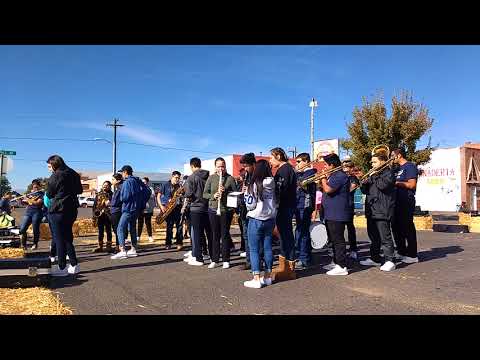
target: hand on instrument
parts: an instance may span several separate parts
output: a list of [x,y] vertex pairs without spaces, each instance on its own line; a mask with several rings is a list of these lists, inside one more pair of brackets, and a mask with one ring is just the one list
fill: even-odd
[[166,207],[162,205],[160,205],[161,212],[164,213],[166,211]]
[[214,194],[214,199],[217,200],[221,197],[221,193],[217,192]]
[[245,185],[243,185],[242,190],[243,193],[246,193],[248,191],[248,187]]
[[220,185],[218,189],[218,192],[223,193],[225,190],[224,186],[222,185]]

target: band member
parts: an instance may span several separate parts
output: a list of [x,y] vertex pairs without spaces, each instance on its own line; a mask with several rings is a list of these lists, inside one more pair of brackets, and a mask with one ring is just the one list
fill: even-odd
[[97,224],[98,228],[98,247],[93,250],[94,253],[103,252],[104,250],[103,246],[104,232],[106,232],[107,238],[106,248],[106,252],[112,252],[112,225],[109,204],[113,194],[111,190],[111,185],[110,181],[105,181],[102,185],[101,191],[97,194],[95,198],[94,203],[92,210],[93,216]]
[[[174,206],[174,208],[166,219],[166,236],[165,249],[170,249],[172,244],[173,232],[173,227],[176,226],[176,240],[177,250],[181,250],[183,247],[183,236],[181,222],[181,209],[182,205],[179,198]],[[169,181],[161,186],[157,195],[157,201],[162,212],[167,211],[167,206],[177,190],[180,188],[180,180],[181,174],[177,171],[173,171]]]
[[351,212],[352,216],[350,221],[347,224],[347,228],[349,244],[349,257],[355,260],[359,259],[358,258],[358,248],[356,238],[356,230],[354,225],[355,199],[354,201],[355,194],[355,190],[361,186],[358,179],[354,174],[354,166],[353,161],[347,160],[342,162],[343,170],[347,175],[349,179],[350,183],[350,190]]
[[209,253],[211,254],[212,241],[212,237],[208,213],[208,200],[203,197],[206,182],[209,176],[209,172],[205,170],[201,169],[201,160],[195,157],[190,160],[190,166],[192,173],[188,178],[185,185],[185,198],[189,201],[190,212],[191,230],[192,256],[187,258],[188,265],[201,266],[204,264],[203,259],[203,255],[207,250],[207,245],[201,240],[207,233]]
[[[390,226],[394,215],[395,201],[395,174],[391,168],[386,167],[366,179],[361,186],[362,193],[366,194],[365,207],[365,215],[367,219],[367,229],[368,235],[371,241],[370,252],[370,258],[360,262],[361,265],[370,266],[380,266],[381,271],[390,271],[395,269],[394,258],[394,246]],[[386,163],[389,154],[383,151],[379,151],[373,154],[371,161],[372,168],[378,168]],[[385,261],[383,265],[380,253],[381,247],[383,250]]]
[[[21,235],[21,240],[22,246],[25,250],[27,246],[27,230],[31,224],[32,225],[33,235],[33,245],[31,249],[33,250],[37,249],[40,235],[40,226],[43,216],[43,200],[44,192],[40,192],[31,198],[26,198],[23,202],[28,204],[20,226],[19,232]],[[41,188],[41,183],[37,180],[33,180],[31,184],[32,184],[32,192],[38,192]]]
[[[137,255],[136,249],[137,243],[136,221],[140,212],[144,210],[147,202],[151,195],[150,189],[137,177],[133,177],[133,168],[129,165],[124,165],[120,171],[124,180],[120,192],[120,200],[122,203],[122,211],[117,230],[119,241],[119,252],[111,257],[111,259],[125,259],[128,257],[136,257]],[[130,230],[131,248],[127,251],[125,251],[125,236],[127,228]]]
[[[248,211],[247,216],[249,218],[248,225],[248,234],[249,248],[253,278],[254,279],[244,282],[244,287],[255,288],[260,288],[264,285],[271,285],[272,281],[271,275],[273,264],[272,239],[272,232],[275,225],[276,210],[275,187],[274,179],[269,164],[266,160],[259,160],[255,168],[252,179],[244,196],[246,205]],[[260,278],[260,265],[262,253],[264,258],[265,266],[264,276]]]
[[[239,223],[241,231],[241,248],[245,253],[246,261],[245,265],[240,269],[244,270],[250,270],[251,268],[249,247],[248,240],[248,227],[249,219],[247,215],[248,210],[244,201],[242,201],[240,205],[239,218]],[[240,158],[240,163],[243,167],[244,172],[242,176],[243,183],[241,188],[243,193],[245,194],[251,181],[255,169],[256,163],[255,153],[246,153]],[[263,243],[259,243],[260,249],[260,253],[263,254]]]
[[416,165],[410,162],[405,159],[405,151],[402,149],[397,149],[392,152],[399,166],[396,170],[396,198],[394,219],[392,223],[392,228],[398,254],[404,263],[418,263],[416,230],[414,225],[413,216],[415,208],[415,194],[418,176],[418,171]]
[[[58,268],[52,272],[52,276],[66,276],[69,274],[76,274],[80,271],[73,242],[73,236],[72,227],[77,217],[79,204],[77,195],[81,194],[83,190],[79,174],[67,166],[62,158],[56,154],[47,159],[48,168],[52,173],[48,181],[46,195],[50,200],[49,213],[48,217],[52,232],[52,237],[55,243],[56,251],[58,258]],[[68,269],[66,267],[66,257],[67,253],[70,261]]]
[[[338,170],[321,179],[321,186],[323,190],[322,202],[326,226],[329,239],[332,243],[333,253],[333,263],[324,267],[327,271],[327,275],[348,275],[346,263],[346,247],[344,233],[346,224],[351,221],[352,213],[352,209],[350,203],[350,182],[348,177],[342,170]],[[327,165],[326,170],[332,170],[342,165],[337,154],[333,153],[322,157]]]
[[[296,196],[296,208],[295,212],[296,226],[295,234],[296,256],[298,260],[295,266],[295,270],[304,270],[311,264],[311,253],[312,251],[310,235],[310,229],[312,214],[315,208],[316,190],[316,184],[313,182],[304,187],[300,186],[297,187]],[[310,161],[310,155],[307,153],[301,153],[296,157],[297,169],[302,169],[301,171],[297,171],[297,178],[299,183],[303,180],[315,175],[317,173],[317,169],[305,167]]]
[[146,187],[150,188],[151,195],[148,201],[147,201],[145,210],[139,214],[138,223],[138,236],[137,241],[139,241],[142,233],[143,227],[144,222],[147,230],[148,238],[149,242],[151,243],[154,241],[152,235],[152,221],[151,221],[156,203],[155,197],[154,190],[149,184],[149,178],[145,176],[142,180]]
[[[120,195],[123,182],[122,174],[117,173],[112,176],[112,182],[114,189],[113,194],[109,203],[110,207],[111,218],[112,228],[116,238],[116,252],[120,251],[119,250],[119,239],[117,230],[119,222],[121,217],[122,211],[122,203],[120,199]],[[124,235],[124,239],[126,239],[128,235],[128,230],[126,227]]]
[[208,213],[212,232],[212,245],[211,262],[208,267],[210,269],[214,268],[219,261],[220,255],[220,245],[222,245],[222,254],[223,268],[227,270],[230,266],[230,242],[227,236],[227,194],[237,190],[234,178],[226,172],[226,167],[225,160],[220,157],[215,160],[216,173],[209,176],[205,185],[203,197],[209,201]]
[[279,255],[279,264],[278,268],[273,269],[273,280],[278,281],[296,279],[295,268],[295,243],[293,231],[292,221],[296,208],[296,199],[297,177],[293,168],[288,162],[288,156],[282,148],[277,147],[271,150],[270,163],[272,167],[277,168],[274,178],[276,185],[276,197],[278,204],[278,209],[276,217],[276,225],[279,231],[280,239],[281,255]]
[[11,215],[11,211],[10,200],[13,196],[11,192],[6,192],[2,197],[0,200],[0,214],[3,213],[7,213],[5,214]]
[[[182,212],[181,210],[182,217],[181,221],[184,235],[183,234],[184,239],[188,239],[190,235],[190,227],[189,204],[187,199],[186,199],[184,193],[181,198],[182,208]],[[188,178],[188,175],[184,175],[182,183],[181,186],[185,186],[186,182]]]

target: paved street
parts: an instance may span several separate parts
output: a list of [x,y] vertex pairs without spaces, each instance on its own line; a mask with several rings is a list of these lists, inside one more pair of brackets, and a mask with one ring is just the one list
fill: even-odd
[[[480,234],[451,234],[420,231],[418,235],[420,247],[420,264],[399,265],[396,271],[385,273],[376,268],[368,268],[355,264],[349,265],[351,274],[345,277],[329,277],[321,267],[330,261],[325,252],[315,254],[316,266],[300,274],[297,280],[280,283],[258,290],[243,288],[243,281],[250,278],[248,272],[238,269],[244,260],[237,255],[233,257],[232,267],[228,270],[189,266],[183,262],[183,252],[165,250],[159,245],[144,245],[138,257],[125,260],[113,261],[105,254],[92,254],[94,238],[76,240],[82,271],[76,278],[58,278],[52,281],[53,288],[59,291],[64,302],[73,308],[75,314],[315,314],[480,314]],[[368,249],[365,230],[358,230],[362,258]],[[48,244],[42,241],[42,248]]]

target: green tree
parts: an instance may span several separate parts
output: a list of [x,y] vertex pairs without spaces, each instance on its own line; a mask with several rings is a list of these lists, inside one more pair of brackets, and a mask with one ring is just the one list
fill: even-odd
[[[50,178],[39,178],[36,180],[39,180],[41,184],[41,189],[46,189],[48,180]],[[30,183],[27,188],[26,192],[24,193],[30,193],[32,190],[32,184]]]
[[428,110],[424,105],[415,101],[410,92],[402,91],[399,96],[393,96],[390,116],[388,116],[384,100],[382,95],[375,95],[371,101],[363,97],[361,107],[355,107],[353,111],[353,118],[350,123],[347,123],[349,138],[342,140],[341,145],[350,155],[353,162],[365,172],[370,168],[371,151],[376,145],[385,144],[392,150],[399,147],[404,147],[407,159],[419,165],[428,162],[433,149],[429,141],[427,147],[423,149],[417,149],[417,143],[421,137],[430,131],[434,120],[429,117]]
[[0,195],[1,196],[7,192],[13,191],[12,190],[11,185],[7,177],[3,176],[0,179],[0,185],[1,183],[0,190],[1,194]]

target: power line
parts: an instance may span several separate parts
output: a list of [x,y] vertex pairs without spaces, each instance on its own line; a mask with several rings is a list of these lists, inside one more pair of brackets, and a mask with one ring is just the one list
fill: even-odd
[[227,153],[216,152],[206,151],[191,149],[187,149],[170,147],[148,144],[137,143],[120,141],[119,143],[142,146],[160,148],[160,149],[169,150],[184,151],[198,153],[218,154],[225,154]]
[[[103,161],[85,160],[70,160],[66,161],[69,163],[72,162],[81,163],[79,162],[88,163],[102,163],[102,164],[106,163],[110,164],[112,162],[108,161]],[[46,159],[31,159],[17,158],[13,158],[14,161],[21,161],[40,162],[45,162],[46,164]]]
[[43,138],[23,137],[5,137],[1,136],[0,139],[13,140],[31,140],[50,141],[70,141],[89,142],[96,142],[96,140],[92,139],[85,139],[65,138]]

